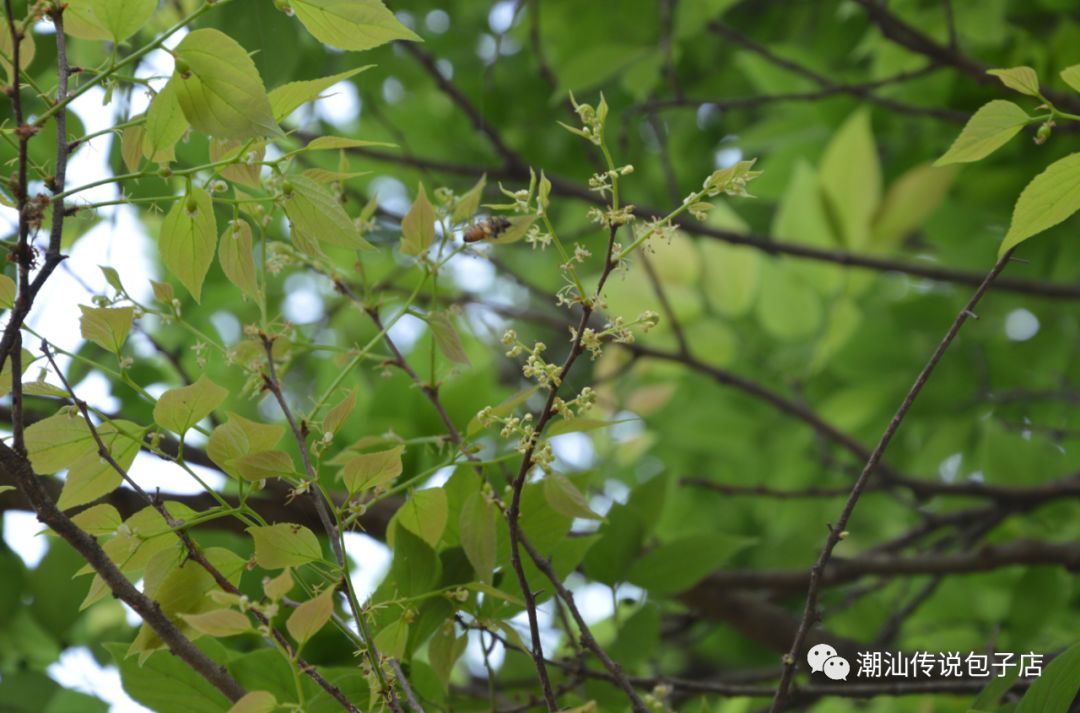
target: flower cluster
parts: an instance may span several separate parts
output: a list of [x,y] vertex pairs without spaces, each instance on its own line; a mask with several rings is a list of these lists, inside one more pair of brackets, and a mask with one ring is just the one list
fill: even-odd
[[562,127],[598,146],[603,145],[604,127],[608,111],[608,107],[602,93],[599,104],[595,108],[588,104],[578,104],[572,93],[570,97],[572,105],[582,124],[581,128],[572,127],[559,121]]

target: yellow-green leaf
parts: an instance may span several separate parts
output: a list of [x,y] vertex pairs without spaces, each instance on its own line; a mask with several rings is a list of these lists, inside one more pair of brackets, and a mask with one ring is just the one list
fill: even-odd
[[956,169],[951,167],[935,167],[928,164],[920,164],[910,169],[899,177],[889,188],[879,211],[875,217],[872,229],[872,245],[875,250],[885,252],[896,246],[910,233],[921,226],[945,198],[956,176]]
[[1062,222],[1080,209],[1080,153],[1074,153],[1053,163],[1031,181],[1021,193],[1015,205],[1009,230],[1000,247],[1001,254],[1025,240]]
[[550,506],[557,512],[568,517],[601,520],[605,519],[590,508],[585,497],[570,480],[558,473],[548,473],[544,479],[544,496]]
[[16,296],[17,291],[16,282],[6,275],[0,274],[0,309],[7,309],[13,306]]
[[142,152],[146,134],[145,123],[126,127],[121,135],[121,155],[125,166],[130,173],[138,171],[143,156]]
[[517,242],[524,238],[537,219],[537,215],[523,215],[509,218],[509,227],[498,235],[492,238],[490,242],[498,244],[509,244]]
[[261,78],[255,65],[244,48],[229,36],[215,29],[205,28],[192,31],[178,44],[173,53],[177,61],[177,96],[185,117],[195,129],[216,137],[241,139],[282,134],[276,122]]
[[263,140],[251,141],[223,138],[210,140],[208,153],[211,164],[226,161],[232,161],[217,168],[222,177],[234,182],[257,188],[262,188],[261,167],[260,163],[265,157],[267,143]]
[[227,713],[270,713],[275,710],[278,706],[276,698],[270,693],[265,691],[253,691],[240,698],[237,702],[230,707]]
[[36,422],[25,428],[25,443],[31,463],[37,474],[49,474],[67,468],[78,459],[88,453],[97,453],[97,447],[81,414],[72,409],[66,409],[50,417]]
[[486,183],[486,173],[479,180],[469,191],[462,195],[454,209],[452,216],[452,222],[455,224],[462,223],[472,218],[476,212],[480,204]]
[[92,341],[108,351],[119,354],[133,324],[135,309],[131,307],[105,308],[96,308],[79,305],[81,312],[80,323],[81,333],[84,339]]
[[360,236],[359,230],[353,220],[334,197],[311,179],[301,176],[296,176],[291,181],[293,187],[284,204],[286,213],[294,228],[306,235],[326,244],[358,250],[374,250],[373,246]]
[[420,37],[400,23],[394,15],[378,0],[291,0],[290,5],[296,16],[310,33],[321,42],[342,50],[363,51],[397,39],[420,41]]
[[[71,463],[56,505],[62,510],[86,504],[115,490],[122,481],[122,476],[110,463],[100,456],[94,441],[94,448]],[[127,421],[105,422],[97,427],[98,434],[112,458],[123,471],[129,470],[142,446],[140,439],[143,431],[138,425]]]
[[259,301],[259,291],[253,253],[253,239],[251,227],[245,220],[237,219],[227,225],[219,241],[218,258],[223,271],[230,281],[238,287],[245,298],[250,298],[255,301]]
[[498,514],[495,507],[479,492],[475,492],[466,499],[461,510],[459,522],[459,532],[462,547],[479,580],[492,585],[493,571],[496,563],[497,549],[497,520]]
[[79,512],[71,517],[72,521],[81,529],[94,536],[109,535],[117,531],[123,520],[116,508],[108,504],[98,504]]
[[255,558],[258,565],[265,569],[282,569],[288,567],[295,567],[322,559],[322,551],[317,538],[311,530],[301,525],[290,523],[281,523],[267,526],[254,526],[247,528],[255,543]]
[[106,29],[112,36],[115,41],[121,42],[137,32],[150,18],[157,6],[157,0],[93,0],[93,9],[96,22]]
[[286,622],[286,626],[290,634],[301,646],[326,625],[333,613],[334,603],[333,597],[334,593],[333,588],[329,588],[321,594],[299,605],[292,613]]
[[409,624],[403,616],[393,621],[376,635],[375,640],[376,646],[382,655],[397,658],[404,657],[408,640]]
[[432,331],[436,343],[441,353],[451,361],[468,366],[470,362],[469,358],[465,351],[458,333],[452,321],[445,312],[433,312],[427,315],[427,321]]
[[[0,31],[0,65],[10,80],[12,76],[12,65],[13,45],[10,32]],[[35,55],[35,41],[32,32],[26,31],[19,43],[20,64],[23,73],[32,62]]]
[[231,466],[239,477],[249,481],[256,481],[279,477],[285,477],[296,473],[292,458],[288,453],[278,450],[269,450],[250,453],[232,461]]
[[263,589],[266,596],[272,601],[278,601],[287,595],[293,588],[295,583],[289,570],[285,569],[278,577],[264,579],[263,584]]
[[[449,506],[446,491],[441,488],[431,488],[413,492],[393,518],[405,528],[435,548],[440,541],[448,520]],[[396,529],[388,528],[388,537],[392,537]],[[393,547],[393,542],[388,539],[388,543]]]
[[189,123],[180,106],[177,87],[182,80],[175,77],[168,81],[152,100],[147,111],[144,135],[142,141],[142,153],[151,163],[166,164],[175,160],[175,146],[189,129]]
[[405,255],[418,256],[428,249],[434,240],[435,236],[435,215],[434,210],[427,197],[425,189],[422,182],[419,186],[417,197],[402,221],[402,235],[401,250]]
[[251,623],[245,615],[233,609],[219,609],[197,614],[181,614],[182,619],[197,632],[214,637],[228,637],[252,631]]
[[155,421],[161,426],[178,434],[182,434],[205,418],[228,397],[228,390],[214,383],[204,374],[193,384],[168,390],[162,394],[155,405],[153,413]]
[[1030,118],[1024,110],[1014,103],[1003,100],[994,100],[984,105],[972,116],[946,153],[935,162],[934,166],[976,161],[990,154],[1002,146],[1018,133],[1028,123]]
[[320,98],[321,93],[334,85],[346,80],[374,66],[366,65],[337,74],[313,80],[291,82],[275,88],[269,92],[269,99],[275,120],[281,121],[298,108],[308,102]]
[[357,389],[354,387],[338,404],[331,408],[323,420],[323,432],[336,433],[355,408],[357,399]]
[[1005,86],[1020,93],[1030,96],[1039,97],[1039,81],[1036,73],[1032,68],[1025,66],[1012,67],[1014,68],[988,70],[988,74],[998,77]]
[[185,287],[198,303],[201,299],[201,288],[214,256],[217,240],[217,227],[211,198],[207,192],[194,187],[190,194],[183,199],[176,201],[164,220],[161,230],[159,249],[165,266]]
[[354,493],[392,483],[402,472],[402,455],[405,447],[399,446],[391,449],[355,456],[346,463],[342,470],[342,479],[349,492]]
[[870,122],[870,113],[866,110],[857,110],[841,127],[827,146],[821,161],[820,178],[822,188],[838,224],[844,244],[853,248],[862,247],[869,237],[870,221],[880,203],[882,187],[881,170]]
[[1060,72],[1061,77],[1073,90],[1080,92],[1080,64],[1067,67]]
[[232,468],[232,461],[252,453],[270,450],[278,443],[285,431],[284,426],[258,423],[229,412],[227,421],[214,429],[208,440],[207,453],[213,462],[230,474],[237,475]]
[[386,142],[365,140],[333,136],[316,137],[305,146],[305,150],[334,150],[369,147],[381,147],[396,148],[396,144]]

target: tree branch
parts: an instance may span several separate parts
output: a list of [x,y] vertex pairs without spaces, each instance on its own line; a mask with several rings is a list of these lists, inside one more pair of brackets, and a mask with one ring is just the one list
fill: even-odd
[[802,620],[790,649],[784,661],[784,670],[769,712],[778,713],[784,709],[795,670],[797,658],[801,653],[803,643],[808,631],[817,617],[817,600],[824,573],[834,549],[842,537],[846,536],[846,526],[870,478],[908,411],[960,330],[974,310],[993,281],[1009,262],[1012,253],[1011,249],[1002,255],[968,302],[960,311],[918,376],[886,428],[855,484],[836,522],[829,526],[829,533],[819,558],[810,571],[808,590]]

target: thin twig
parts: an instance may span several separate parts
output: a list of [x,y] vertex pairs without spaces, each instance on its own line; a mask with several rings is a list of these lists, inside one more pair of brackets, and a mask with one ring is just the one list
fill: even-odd
[[835,547],[846,534],[846,526],[860,498],[877,466],[908,411],[960,330],[980,301],[992,282],[1009,262],[1013,250],[1009,250],[1002,255],[963,309],[958,314],[926,364],[916,378],[911,388],[887,426],[856,482],[838,518],[829,528],[829,533],[820,555],[811,570],[805,606],[801,622],[791,647],[784,661],[784,670],[769,712],[778,713],[784,709],[795,670],[797,658],[801,653],[803,643],[817,616],[817,600],[824,572]]

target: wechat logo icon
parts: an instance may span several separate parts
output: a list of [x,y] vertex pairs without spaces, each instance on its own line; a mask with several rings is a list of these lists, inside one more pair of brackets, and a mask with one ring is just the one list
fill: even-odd
[[807,652],[807,662],[812,672],[822,672],[831,680],[846,680],[850,670],[850,663],[844,658],[839,656],[835,648],[827,644],[817,644]]

